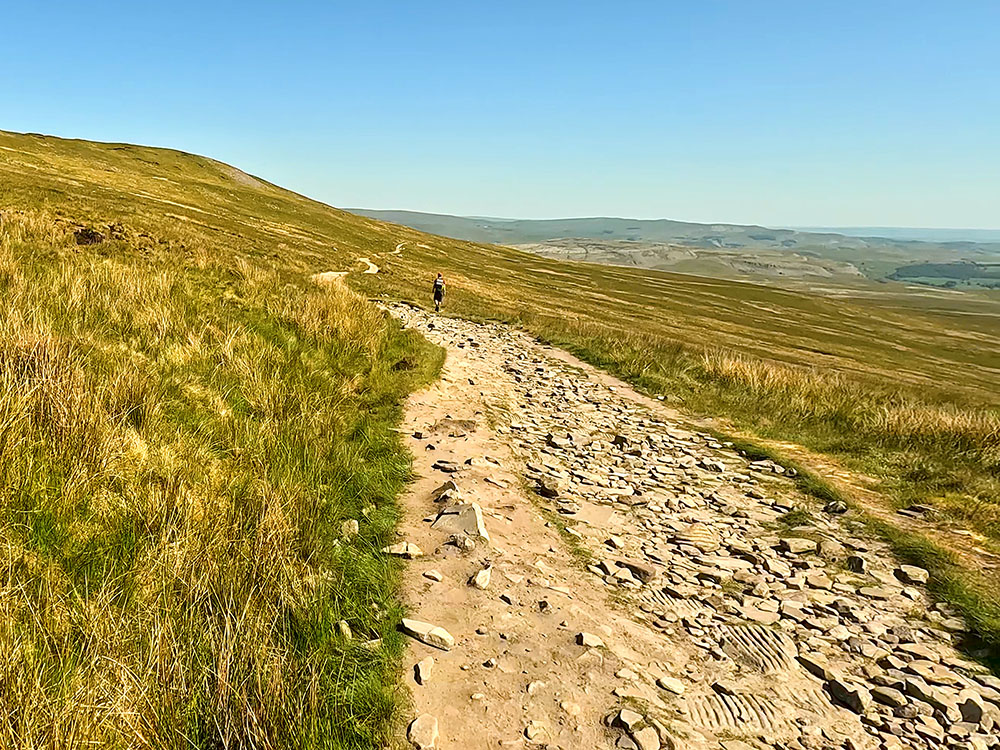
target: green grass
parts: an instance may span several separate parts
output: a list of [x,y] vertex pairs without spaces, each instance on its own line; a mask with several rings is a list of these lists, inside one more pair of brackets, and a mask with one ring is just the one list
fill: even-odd
[[783,514],[778,518],[779,522],[787,527],[792,528],[799,526],[811,525],[813,521],[811,513],[803,508],[796,508]]
[[[394,501],[409,473],[409,460],[393,431],[405,393],[434,377],[441,355],[417,335],[406,333],[342,284],[323,290],[269,267],[225,253],[224,246],[188,236],[181,251],[152,238],[129,237],[78,247],[71,229],[41,211],[0,217],[0,561],[0,743],[5,747],[156,747],[362,748],[382,746],[394,717],[399,654],[397,567],[377,551],[392,539],[398,513]],[[341,540],[341,523],[360,518],[361,534]],[[340,619],[347,620],[357,640],[347,643],[335,634]],[[361,645],[382,638],[379,648]]]
[[[1000,595],[993,577],[961,565],[954,555],[924,536],[898,528],[890,523],[873,517],[854,506],[851,522],[859,518],[869,534],[884,539],[900,561],[924,568],[929,572],[929,589],[932,596],[953,606],[968,624],[970,636],[962,646],[996,671],[1000,669]],[[748,440],[730,437],[717,432],[715,437],[732,442],[735,448],[752,460],[770,460],[797,471],[794,480],[798,490],[824,504],[836,500],[851,505],[851,500],[831,483],[777,450]],[[804,508],[796,508],[777,519],[783,524],[790,527],[812,523],[812,514]]]
[[921,567],[929,571],[929,589],[936,598],[949,603],[967,622],[970,636],[962,646],[1000,674],[1000,597],[991,578],[962,566],[950,552],[920,535],[905,531],[882,521],[869,519],[867,523],[870,530],[889,542],[895,555],[903,562]]
[[[426,302],[434,271],[446,273],[448,314],[507,320],[694,414],[721,418],[741,433],[800,444],[877,478],[890,503],[928,502],[952,519],[1000,540],[1000,334],[996,293],[910,293],[892,283],[809,293],[717,279],[554,261],[510,250],[438,238],[338,211],[204,158],[169,150],[0,133],[0,175],[3,405],[2,532],[6,576],[0,580],[2,730],[27,746],[79,737],[114,745],[209,747],[241,742],[263,747],[369,747],[381,742],[392,705],[394,573],[374,551],[395,523],[393,500],[406,476],[406,458],[390,430],[403,394],[431,377],[439,356],[341,287],[312,288],[312,273],[354,268],[362,255],[382,268],[378,275],[351,275],[350,286],[368,296]],[[374,653],[331,638],[331,624],[343,616],[361,636],[385,635],[388,651]],[[340,520],[370,511],[360,539],[336,545]],[[796,481],[814,495],[828,491],[804,470]],[[959,582],[986,577],[956,566],[945,572]],[[941,594],[961,600],[962,590],[942,584]],[[993,627],[969,608],[978,629]]]

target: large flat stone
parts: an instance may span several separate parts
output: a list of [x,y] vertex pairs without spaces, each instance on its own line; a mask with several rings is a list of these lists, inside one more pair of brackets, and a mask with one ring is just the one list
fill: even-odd
[[443,628],[425,622],[403,618],[401,626],[403,632],[412,637],[434,647],[444,650],[449,650],[453,647],[455,642],[454,637]]
[[411,744],[418,750],[436,750],[439,735],[438,722],[437,718],[429,714],[422,714],[413,720],[408,728],[407,737]]
[[484,521],[481,507],[475,502],[460,502],[444,508],[438,515],[432,524],[432,528],[454,534],[464,534],[474,539],[478,537],[489,543],[490,539]]

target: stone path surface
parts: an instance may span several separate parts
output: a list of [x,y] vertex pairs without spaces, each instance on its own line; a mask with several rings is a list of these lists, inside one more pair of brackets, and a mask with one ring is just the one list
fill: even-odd
[[733,750],[860,748],[1000,748],[1000,680],[960,656],[953,645],[965,627],[947,608],[931,604],[923,589],[926,571],[897,564],[883,545],[861,536],[844,508],[815,506],[798,492],[786,469],[769,462],[753,463],[624,385],[505,326],[443,318],[401,304],[390,311],[448,352],[442,380],[409,400],[405,426],[417,476],[405,500],[399,540],[385,551],[409,558],[405,587],[410,613],[400,628],[412,637],[407,674],[414,711],[405,743],[417,748],[681,748]]

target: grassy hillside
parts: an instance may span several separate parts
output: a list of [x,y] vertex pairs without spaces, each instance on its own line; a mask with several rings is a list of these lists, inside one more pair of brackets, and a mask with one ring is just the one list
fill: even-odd
[[[381,738],[392,710],[395,637],[392,569],[375,551],[392,533],[394,498],[408,466],[391,432],[401,396],[433,375],[438,356],[340,285],[322,291],[308,280],[317,271],[366,268],[358,257],[372,258],[382,272],[348,279],[357,291],[427,302],[433,271],[446,273],[448,312],[511,320],[696,413],[726,418],[743,431],[804,444],[873,474],[892,503],[927,502],[992,539],[1000,539],[1000,331],[997,296],[948,293],[914,297],[888,285],[845,299],[841,288],[811,295],[730,281],[554,261],[505,249],[434,237],[332,209],[205,158],[159,149],[0,133],[0,282],[5,290],[0,329],[0,411],[5,461],[0,510],[5,576],[0,579],[0,686],[3,742],[31,746],[77,738],[113,746],[212,747],[251,741],[260,747],[367,747]],[[975,590],[975,607],[997,614],[996,585]],[[341,523],[359,518],[360,536],[343,539]],[[355,634],[351,641],[335,634],[342,618]],[[360,645],[382,636],[384,649]]]
[[839,455],[883,480],[899,502],[928,501],[994,538],[1000,539],[1000,399],[1000,304],[986,295],[954,295],[948,301],[883,292],[867,298],[851,299],[795,292],[733,281],[553,261],[470,245],[452,249],[442,241],[431,244],[418,240],[398,255],[382,256],[380,275],[358,279],[368,291],[423,300],[426,292],[412,283],[429,269],[442,270],[451,282],[449,310],[470,316],[493,315],[509,319],[697,413],[730,419],[738,426],[766,436],[800,442],[819,451]]
[[[395,498],[407,475],[408,460],[392,431],[403,395],[432,376],[439,356],[420,339],[404,333],[346,287],[312,288],[298,269],[310,262],[283,244],[281,230],[255,229],[237,237],[238,221],[257,222],[248,195],[264,204],[280,190],[249,185],[233,171],[205,160],[145,149],[128,150],[0,136],[0,426],[0,567],[0,744],[4,747],[373,747],[384,738],[392,716],[399,641],[393,567],[376,551],[394,536]],[[179,181],[175,196],[205,209],[135,197],[156,185],[142,170]],[[36,173],[9,148],[28,144],[51,160],[51,174]],[[204,220],[229,211],[241,217],[223,227]],[[358,536],[343,536],[342,523],[360,520]],[[354,633],[350,641],[336,629],[342,619]]]

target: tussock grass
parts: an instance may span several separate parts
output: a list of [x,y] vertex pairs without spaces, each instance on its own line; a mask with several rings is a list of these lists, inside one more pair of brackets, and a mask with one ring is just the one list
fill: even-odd
[[777,419],[793,415],[799,423],[824,425],[842,434],[862,433],[867,438],[876,438],[881,445],[910,447],[961,455],[991,471],[1000,471],[1000,415],[993,411],[923,401],[896,388],[877,387],[874,383],[862,384],[839,373],[832,373],[813,368],[799,368],[753,359],[729,352],[711,351],[701,355],[700,379],[717,384],[720,389],[730,390],[765,403],[768,410],[781,406]]
[[[5,726],[34,721],[30,741],[39,745],[45,732],[118,741],[128,730],[152,744],[295,746],[367,746],[389,710],[386,657],[332,642],[327,625],[340,614],[360,633],[382,632],[369,604],[390,608],[391,575],[371,552],[392,526],[390,499],[406,467],[386,426],[402,392],[429,376],[435,357],[343,290],[310,291],[311,274],[352,268],[357,257],[373,258],[381,273],[349,279],[362,293],[426,303],[432,273],[442,270],[449,281],[446,313],[507,320],[689,411],[729,421],[742,432],[807,446],[877,478],[894,504],[931,503],[951,519],[1000,539],[1000,477],[997,434],[1000,352],[996,294],[914,295],[886,285],[812,294],[716,279],[549,260],[506,249],[438,238],[337,211],[207,159],[169,150],[0,133],[0,350],[23,401],[8,400],[0,438],[19,455],[5,472],[34,477],[4,498],[1,535],[11,564],[29,566],[5,588],[3,696],[16,695]],[[339,519],[376,507],[359,540],[334,546]],[[995,587],[996,580],[956,565],[945,572],[962,586]],[[801,472],[800,488],[831,498],[829,486]],[[961,588],[943,585],[942,595],[961,599]],[[975,627],[992,627],[970,609]],[[109,643],[99,659],[90,645]]]
[[[369,747],[382,740],[391,724],[398,643],[393,567],[376,552],[391,536],[397,516],[393,501],[408,473],[408,462],[392,431],[401,395],[433,374],[437,355],[342,285],[323,290],[287,280],[261,263],[198,252],[203,261],[187,268],[167,257],[151,259],[126,239],[95,252],[77,246],[71,227],[42,212],[4,213],[0,219],[0,645],[0,745],[7,747]],[[360,518],[360,536],[341,539],[341,522]],[[345,642],[334,627],[343,618],[356,638]]]

